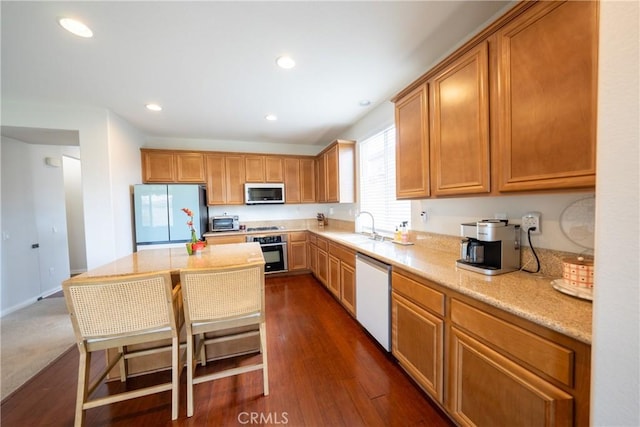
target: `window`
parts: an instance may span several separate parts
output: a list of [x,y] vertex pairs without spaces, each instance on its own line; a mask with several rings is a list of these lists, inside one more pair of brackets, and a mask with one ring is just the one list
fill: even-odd
[[[360,192],[359,196],[360,204],[360,211],[368,211],[374,216],[376,232],[383,233],[392,233],[405,220],[410,228],[411,210],[411,201],[397,201],[395,181],[396,177],[395,162],[395,127],[393,126],[359,143]],[[371,231],[371,220],[366,216],[362,216],[357,219],[362,231]]]

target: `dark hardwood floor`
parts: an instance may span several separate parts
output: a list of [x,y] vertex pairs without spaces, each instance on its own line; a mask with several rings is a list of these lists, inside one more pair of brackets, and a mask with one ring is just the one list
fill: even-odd
[[[172,422],[169,392],[87,410],[86,426],[227,426],[260,425],[317,426],[453,426],[450,421],[405,374],[395,361],[380,348],[328,292],[310,275],[284,277],[271,277],[267,279],[266,291],[270,393],[266,398],[262,394],[262,377],[259,371],[197,385],[195,395],[195,415],[186,419],[186,375],[182,376],[181,402],[179,419]],[[73,426],[77,375],[78,351],[75,346],[1,403],[1,423],[2,427],[23,426]],[[98,393],[107,394],[110,387],[124,387],[117,381],[101,387]],[[150,379],[134,378],[125,386],[132,387]],[[92,364],[104,364],[104,357],[95,357]]]

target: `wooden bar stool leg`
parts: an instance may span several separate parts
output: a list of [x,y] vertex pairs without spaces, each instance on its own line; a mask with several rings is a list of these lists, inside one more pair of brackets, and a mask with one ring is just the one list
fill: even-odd
[[191,417],[194,411],[194,407],[193,400],[194,402],[193,389],[193,380],[195,367],[194,362],[194,344],[195,336],[192,336],[189,332],[187,340],[187,417]]
[[126,346],[122,346],[118,347],[118,349],[119,354],[120,358],[119,365],[121,382],[126,382],[126,380],[128,376],[128,363],[125,357],[126,353]]
[[178,418],[179,398],[179,388],[180,384],[179,381],[182,365],[180,365],[180,348],[179,337],[177,336],[172,338],[172,407],[172,420],[176,420]]
[[265,323],[261,323],[259,328],[260,332],[261,349],[263,366],[262,369],[263,372],[264,394],[266,397],[269,393],[268,368],[267,348],[266,335],[266,327]]
[[84,423],[84,419],[85,413],[84,408],[84,404],[88,399],[90,383],[90,371],[91,353],[87,353],[84,349],[81,348],[79,356],[78,381],[76,402],[75,421],[74,423],[75,427],[82,427]]
[[199,350],[201,363],[201,367],[206,365],[206,353],[205,338],[205,334],[200,334],[199,337],[200,340],[199,345]]

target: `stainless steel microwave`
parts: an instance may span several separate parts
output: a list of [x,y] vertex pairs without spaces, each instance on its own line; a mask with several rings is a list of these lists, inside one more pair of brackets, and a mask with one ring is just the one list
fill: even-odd
[[281,204],[285,203],[285,191],[283,183],[245,183],[245,202],[247,205],[260,204]]
[[239,231],[239,216],[223,215],[225,216],[215,216],[211,218],[211,225],[210,229],[212,232],[233,231]]

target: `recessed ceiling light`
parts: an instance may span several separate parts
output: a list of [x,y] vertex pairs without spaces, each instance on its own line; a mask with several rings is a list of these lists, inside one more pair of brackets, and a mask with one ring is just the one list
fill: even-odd
[[162,109],[162,107],[160,105],[156,104],[146,104],[146,108],[151,111],[161,111]]
[[290,69],[294,67],[295,67],[295,62],[291,57],[284,55],[286,56],[281,56],[276,59],[276,64],[280,67],[284,69]]
[[359,101],[359,105],[363,107],[365,107],[371,105],[371,101],[369,100],[364,99],[364,100]]
[[79,21],[69,18],[60,18],[58,21],[60,25],[68,31],[77,36],[85,38],[89,38],[93,36],[92,30],[83,23]]
[[271,121],[276,121],[278,119],[276,115],[274,114],[267,114],[265,117],[266,120]]

